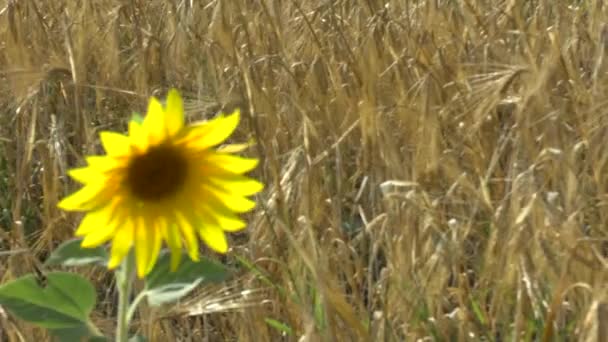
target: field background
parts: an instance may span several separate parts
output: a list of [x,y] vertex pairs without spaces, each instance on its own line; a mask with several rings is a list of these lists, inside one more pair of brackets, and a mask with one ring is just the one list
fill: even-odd
[[[220,259],[236,268],[236,277],[227,284],[202,289],[178,305],[160,310],[141,309],[132,328],[156,341],[429,341],[608,340],[607,267],[608,143],[608,10],[603,1],[493,0],[177,1],[136,1],[16,0],[0,2],[0,263],[0,283],[33,271],[60,242],[71,237],[80,217],[57,210],[56,201],[77,187],[65,177],[66,169],[84,164],[82,156],[100,152],[97,132],[108,129],[124,130],[132,112],[145,110],[149,95],[164,97],[169,87],[177,87],[185,97],[188,120],[201,120],[240,106],[245,116],[233,141],[253,139],[258,143],[245,153],[262,159],[254,175],[267,185],[244,233],[231,236],[232,251]],[[80,271],[95,282],[100,293],[93,321],[108,335],[113,333],[116,298],[111,275],[99,268]],[[0,341],[44,341],[48,336],[0,311]]]

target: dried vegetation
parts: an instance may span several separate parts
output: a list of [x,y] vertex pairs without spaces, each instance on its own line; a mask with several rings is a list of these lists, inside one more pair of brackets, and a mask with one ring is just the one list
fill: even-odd
[[[0,9],[0,282],[33,271],[57,244],[70,237],[79,218],[59,211],[54,205],[75,186],[65,178],[65,169],[83,164],[82,155],[99,151],[97,132],[104,129],[124,129],[133,110],[143,110],[149,95],[163,96],[171,86],[184,92],[189,120],[203,119],[238,106],[246,113],[236,139],[254,139],[258,143],[248,152],[263,160],[255,175],[267,184],[245,234],[233,237],[234,248],[224,260],[237,270],[235,280],[218,288],[205,288],[173,309],[140,311],[134,328],[156,341],[263,341],[401,341],[425,338],[440,340],[600,340],[607,338],[608,196],[608,153],[604,147],[608,135],[607,8],[600,0],[560,1],[541,0],[299,1],[146,1],[6,0]],[[110,335],[116,302],[111,279],[104,270],[92,269],[84,273],[98,284],[99,294],[95,322]],[[0,340],[33,341],[47,338],[42,331],[23,324],[0,311]]]

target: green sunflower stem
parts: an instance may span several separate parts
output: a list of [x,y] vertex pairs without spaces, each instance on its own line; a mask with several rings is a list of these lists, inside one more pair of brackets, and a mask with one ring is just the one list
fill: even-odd
[[131,294],[135,271],[135,263],[133,251],[130,251],[128,255],[124,260],[120,268],[116,272],[116,276],[119,298],[117,319],[116,338],[116,342],[128,342],[128,331],[130,318],[129,315],[129,308],[130,304],[129,299]]

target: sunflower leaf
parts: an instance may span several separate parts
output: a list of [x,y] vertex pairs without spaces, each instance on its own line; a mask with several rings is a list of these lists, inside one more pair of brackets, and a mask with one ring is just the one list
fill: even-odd
[[58,332],[78,331],[83,327],[88,327],[92,326],[88,318],[96,303],[96,291],[90,282],[77,274],[65,272],[51,272],[46,275],[46,284],[40,284],[34,275],[30,274],[4,284],[0,288],[0,304],[15,316],[29,323]]
[[91,332],[87,326],[83,324],[77,327],[71,328],[57,329],[51,330],[51,334],[56,338],[56,341],[63,342],[81,341],[92,342],[110,342],[110,340],[103,336],[91,336]]
[[170,253],[163,253],[160,257],[154,268],[146,277],[146,292],[148,303],[152,306],[156,306],[176,301],[190,293],[193,289],[202,284],[212,282],[221,282],[228,278],[229,273],[227,268],[220,264],[207,259],[203,259],[197,262],[193,261],[186,256],[184,256],[178,268],[173,272],[170,271]]
[[63,265],[66,266],[81,266],[91,264],[107,265],[108,257],[106,250],[102,247],[92,248],[82,248],[81,245],[82,239],[73,239],[65,242],[55,249],[45,263],[45,266]]

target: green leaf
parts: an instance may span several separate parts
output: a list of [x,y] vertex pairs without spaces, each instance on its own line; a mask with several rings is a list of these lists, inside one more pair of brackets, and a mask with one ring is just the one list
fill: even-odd
[[55,329],[51,330],[52,335],[55,337],[55,341],[64,342],[80,341],[95,342],[110,342],[107,338],[103,336],[92,336],[89,327],[82,325],[77,327],[71,328]]
[[207,259],[195,262],[184,255],[178,269],[173,272],[170,271],[170,257],[169,253],[163,253],[154,268],[146,278],[146,292],[148,303],[153,306],[157,306],[163,304],[176,301],[189,293],[197,286],[204,283],[224,281],[228,276],[228,269],[222,265]]
[[65,272],[52,272],[47,274],[47,283],[44,288],[39,285],[34,275],[30,274],[0,286],[0,304],[17,317],[23,320],[48,329],[58,329],[77,328],[83,325],[89,326],[89,315],[95,305],[96,297],[95,289],[88,280],[76,274]]
[[65,242],[55,249],[45,263],[45,266],[63,265],[66,266],[81,266],[89,264],[99,264],[105,266],[108,260],[108,255],[104,247],[90,248],[84,248],[80,247],[82,239],[73,239]]

